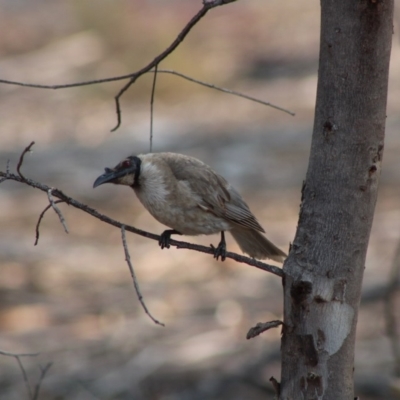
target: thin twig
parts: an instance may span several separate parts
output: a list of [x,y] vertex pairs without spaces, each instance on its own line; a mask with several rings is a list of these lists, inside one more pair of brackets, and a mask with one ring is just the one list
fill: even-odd
[[7,356],[15,358],[21,371],[26,389],[28,393],[28,398],[33,399],[32,389],[31,388],[26,371],[24,367],[20,358],[21,357],[29,357],[36,356],[40,353],[13,353],[5,351],[0,350],[0,355],[1,355]]
[[115,97],[115,102],[117,117],[117,125],[110,131],[114,131],[118,129],[121,123],[121,115],[120,98],[140,76],[148,72],[156,66],[177,48],[191,30],[207,13],[210,9],[236,1],[237,0],[215,0],[213,1],[204,1],[203,6],[198,12],[185,26],[168,48],[167,48],[150,62],[149,64],[130,76],[130,80],[122,87]]
[[121,227],[121,233],[123,246],[125,255],[125,259],[128,265],[131,275],[135,289],[138,299],[142,306],[145,312],[150,318],[153,322],[159,325],[164,326],[166,325],[156,319],[155,319],[149,311],[145,303],[139,287],[138,281],[131,262],[130,257],[129,251],[126,239],[125,228],[124,224]]
[[34,357],[39,355],[41,353],[15,353],[9,352],[2,350],[0,350],[0,355],[2,355],[12,357]]
[[152,152],[153,138],[153,120],[154,112],[153,114],[154,108],[154,99],[156,83],[157,73],[158,69],[158,65],[156,65],[154,70],[154,74],[152,87],[150,105],[150,153]]
[[400,336],[397,329],[396,310],[396,296],[399,288],[400,272],[400,243],[399,241],[393,261],[384,301],[386,325],[386,332],[391,342],[393,355],[395,364],[395,374],[398,378],[400,375]]
[[[177,76],[194,83],[219,91],[229,94],[237,96],[272,108],[282,111],[291,115],[291,116],[295,116],[295,113],[291,111],[281,107],[265,101],[247,95],[240,92],[225,88],[193,78],[189,76],[174,70],[162,69],[158,69],[158,73],[170,74]],[[154,73],[154,71],[148,71],[148,73]]]
[[[38,243],[39,238],[40,234],[39,232],[40,224],[44,216],[48,209],[49,209],[53,206],[52,205],[50,202],[41,213],[37,222],[35,231],[36,233],[36,237],[34,245],[36,246]],[[64,200],[58,200],[53,202],[56,204],[64,202]]]
[[58,216],[60,221],[63,226],[65,231],[67,234],[69,233],[64,216],[63,215],[59,208],[56,206],[56,202],[54,200],[52,196],[53,188],[49,188],[47,192],[48,197],[50,204],[50,205],[54,210]]
[[[9,176],[9,169],[10,163],[10,159],[8,159],[6,165],[6,172]],[[0,178],[0,183],[4,182],[4,181],[8,179],[6,178],[2,178],[1,180]]]
[[143,68],[133,73],[116,77],[67,84],[57,85],[44,85],[32,84],[0,79],[0,83],[27,87],[31,87],[43,89],[61,89],[84,86],[97,84],[107,82],[129,79],[129,80],[120,90],[115,97],[115,102],[117,117],[117,125],[111,130],[113,131],[117,130],[121,123],[121,115],[120,98],[138,78],[158,65],[163,60],[176,49],[195,25],[206,15],[208,11],[219,6],[225,5],[237,1],[235,0],[215,0],[207,1],[203,0],[203,6],[191,19],[168,47]]
[[41,374],[37,383],[35,387],[35,390],[33,395],[32,400],[37,400],[39,395],[41,385],[44,379],[46,374],[52,365],[53,363],[51,362],[47,364],[46,365],[44,368],[41,368]]
[[[263,100],[247,95],[243,93],[226,88],[221,87],[217,85],[196,79],[174,70],[164,69],[158,69],[157,73],[171,74],[182,78],[190,82],[194,83],[229,94],[241,97],[246,99],[287,113],[293,116],[296,114],[291,111]],[[118,76],[100,79],[67,84],[44,85],[38,84],[32,84],[14,81],[4,80],[0,79],[0,83],[25,87],[28,87],[40,89],[49,89],[53,90],[62,89],[85,86],[124,80],[131,78],[132,74]],[[151,71],[147,71],[147,73],[155,73],[152,69]]]
[[26,371],[19,356],[15,356],[15,360],[16,359],[22,374],[26,389],[28,393],[29,398],[33,399],[32,398],[32,392],[31,385],[30,385]]
[[[68,196],[58,189],[52,188],[52,195],[57,198],[64,201],[73,207],[79,209],[104,222],[120,229],[124,225],[126,230],[141,236],[154,240],[158,242],[160,240],[160,236],[141,230],[137,228],[123,224],[107,216],[100,213],[96,210]],[[227,252],[225,257],[237,261],[271,273],[282,278],[285,275],[282,269],[273,265],[267,264],[249,257],[244,256],[231,252]],[[7,175],[4,171],[0,171],[0,177],[7,177],[7,179],[22,183],[47,193],[50,187],[44,184],[28,179],[24,180],[19,176],[12,174]],[[189,249],[207,254],[214,255],[214,251],[209,247],[199,245],[175,240],[170,240],[170,244],[180,249]]]
[[275,321],[271,321],[264,323],[258,323],[255,327],[251,327],[246,336],[246,339],[251,339],[272,328],[275,328],[281,325],[283,325],[283,322],[279,320],[273,320]]
[[20,169],[22,166],[25,154],[31,150],[31,148],[35,143],[33,140],[24,150],[21,154],[20,157],[19,161],[17,165],[17,171],[20,177],[24,180],[25,180],[25,178],[21,172]]
[[[163,60],[177,48],[191,30],[207,13],[211,9],[237,1],[238,0],[203,0],[203,6],[198,12],[185,26],[168,48],[167,48],[144,67],[134,73],[113,77],[66,84],[47,85],[37,84],[33,84],[15,81],[0,79],[0,83],[19,86],[43,89],[49,89],[53,90],[71,88],[129,79],[129,80],[119,91],[115,97],[115,103],[117,118],[117,124],[111,131],[117,130],[121,124],[121,112],[120,99],[125,92],[134,84],[139,77],[148,72],[156,72],[159,64]],[[228,89],[219,87],[215,85],[206,83],[172,70],[160,70],[159,72],[174,74],[192,82],[200,84],[207,87],[244,98],[276,109],[288,113],[294,117],[295,113],[271,103]],[[153,85],[156,83],[154,77]],[[156,71],[151,71],[154,67]]]
[[33,400],[37,400],[39,395],[41,384],[44,379],[47,372],[53,363],[49,363],[43,368],[41,368],[41,374],[33,392],[30,385],[26,371],[21,361],[20,357],[29,357],[38,356],[40,353],[14,353],[0,350],[0,355],[12,357],[16,359],[23,376],[23,378],[28,394],[29,399]]

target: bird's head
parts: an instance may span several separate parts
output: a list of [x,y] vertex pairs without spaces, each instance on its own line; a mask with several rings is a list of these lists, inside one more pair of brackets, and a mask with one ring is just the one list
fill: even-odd
[[94,188],[105,183],[111,183],[129,186],[134,187],[138,185],[139,178],[140,174],[141,164],[141,160],[136,156],[130,156],[123,160],[119,163],[113,168],[105,168],[105,173],[98,177],[93,184],[93,188]]

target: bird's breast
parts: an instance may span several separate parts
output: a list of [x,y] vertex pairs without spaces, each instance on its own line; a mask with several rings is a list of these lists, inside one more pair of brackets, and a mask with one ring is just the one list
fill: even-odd
[[156,220],[169,227],[183,234],[192,235],[210,234],[231,229],[231,224],[223,218],[218,217],[203,207],[199,206],[199,197],[179,185],[169,187],[165,182],[159,182],[157,186],[148,185],[135,188],[136,195],[144,206]]

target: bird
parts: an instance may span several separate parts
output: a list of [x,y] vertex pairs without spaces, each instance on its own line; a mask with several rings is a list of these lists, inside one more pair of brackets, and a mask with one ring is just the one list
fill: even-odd
[[132,155],[120,161],[114,168],[105,168],[105,172],[94,181],[93,188],[109,183],[131,187],[142,204],[156,220],[170,228],[161,233],[159,244],[162,249],[170,247],[171,235],[207,235],[221,233],[221,239],[217,247],[211,246],[214,252],[214,258],[224,261],[226,257],[226,249],[225,232],[229,231],[243,252],[256,259],[271,259],[282,263],[287,255],[264,236],[265,231],[250,210],[238,191],[208,165],[193,157],[176,153],[165,152]]

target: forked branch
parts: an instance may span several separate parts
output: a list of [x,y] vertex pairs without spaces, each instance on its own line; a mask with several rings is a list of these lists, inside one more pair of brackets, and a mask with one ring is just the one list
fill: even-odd
[[41,374],[33,392],[31,386],[29,382],[27,373],[25,369],[21,360],[21,357],[34,357],[39,355],[39,353],[14,353],[6,351],[0,350],[0,355],[11,357],[15,358],[21,371],[24,382],[28,395],[29,399],[33,400],[37,400],[39,395],[41,384],[44,379],[46,374],[52,363],[47,364],[44,368],[41,368]]
[[[33,141],[22,153],[18,165],[18,171],[20,175],[11,174],[7,168],[6,172],[0,170],[0,177],[6,180],[10,180],[25,184],[42,191],[46,193],[49,197],[50,206],[57,209],[59,208],[55,205],[60,201],[53,201],[53,196],[73,207],[81,210],[106,223],[116,227],[156,241],[160,241],[160,236],[122,223],[100,213],[96,210],[66,195],[60,190],[56,188],[52,188],[46,185],[24,177],[20,172],[23,161],[23,156],[30,150],[34,143]],[[226,257],[271,273],[282,278],[284,274],[282,268],[267,264],[249,257],[244,256],[231,252],[227,252]],[[210,247],[203,246],[171,239],[169,244],[180,249],[189,249],[207,254],[214,255],[214,250]],[[42,211],[36,226],[36,232],[37,238],[40,223],[49,206]],[[64,217],[56,211],[67,233]]]
[[[175,75],[187,80],[204,86],[210,88],[247,99],[276,109],[287,113],[293,116],[293,112],[268,102],[228,89],[192,78],[176,71],[158,69],[159,64],[178,47],[195,25],[206,15],[208,11],[219,6],[229,4],[238,0],[203,0],[203,7],[191,19],[185,26],[170,45],[162,52],[144,67],[137,71],[129,74],[107,78],[64,84],[48,85],[27,83],[23,82],[0,79],[0,83],[11,85],[43,89],[50,89],[54,90],[85,86],[128,79],[128,81],[119,91],[115,97],[115,104],[117,116],[117,125],[111,130],[114,131],[118,129],[121,123],[121,111],[120,100],[123,94],[135,83],[138,78],[147,73],[151,72],[155,73],[156,71]],[[154,92],[154,79],[152,92]],[[155,96],[152,93],[152,98]]]
[[[36,237],[35,246],[38,242],[40,224],[45,214],[49,208],[53,208],[57,214],[62,225],[66,233],[68,233],[65,218],[57,206],[58,203],[64,202],[87,213],[96,218],[113,226],[117,227],[121,230],[122,240],[126,261],[130,270],[134,285],[139,301],[147,315],[157,324],[164,326],[164,324],[153,317],[144,302],[131,261],[126,239],[126,230],[150,239],[160,241],[160,236],[124,224],[98,212],[94,209],[66,195],[59,190],[29,179],[22,175],[20,170],[23,163],[24,155],[30,150],[34,143],[33,141],[29,146],[25,148],[20,157],[17,168],[19,175],[11,174],[9,171],[8,163],[6,172],[0,171],[0,176],[5,180],[11,180],[22,183],[47,193],[48,199],[50,204],[41,212],[36,227]],[[269,272],[283,278],[283,270],[275,266],[263,263],[254,259],[230,252],[226,252],[226,258],[230,258]],[[184,248],[214,255],[214,251],[212,247],[207,247],[185,242],[170,240],[170,245],[180,248]],[[258,333],[253,333],[253,337],[265,330],[270,328],[263,328],[260,332],[260,327],[257,325],[256,329]],[[280,324],[280,321],[274,321],[268,324],[273,324],[277,322]],[[20,359],[17,356],[17,360],[21,367]],[[53,196],[60,200],[54,201]],[[27,387],[31,388],[28,383]]]
[[[160,236],[122,223],[113,219],[82,203],[68,196],[58,189],[54,188],[53,189],[48,186],[30,179],[23,179],[17,175],[0,171],[0,176],[10,180],[22,183],[47,193],[51,188],[52,190],[52,195],[73,207],[79,209],[104,222],[120,229],[125,225],[125,230],[158,242],[160,240]],[[273,265],[267,264],[249,257],[244,256],[231,252],[227,252],[225,256],[238,262],[243,263],[268,272],[280,277],[284,276],[282,269]],[[170,245],[178,248],[179,249],[188,249],[212,255],[214,255],[214,251],[209,247],[170,239]]]

